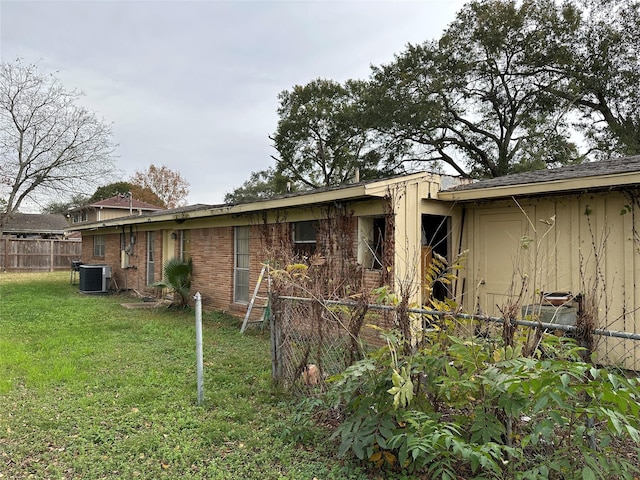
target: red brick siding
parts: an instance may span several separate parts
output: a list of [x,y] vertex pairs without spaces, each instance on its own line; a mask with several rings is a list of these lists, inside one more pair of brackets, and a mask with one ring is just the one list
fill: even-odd
[[233,291],[233,256],[234,248],[233,227],[217,227],[211,228],[195,229],[191,231],[191,252],[193,264],[192,293],[201,292],[204,307],[227,311],[232,301]]
[[[136,235],[136,241],[130,250],[129,261],[129,268],[121,269],[121,248],[120,233],[109,234],[105,235],[105,257],[93,257],[93,235],[83,235],[82,262],[86,264],[105,264],[111,266],[112,272],[112,278],[111,289],[134,290],[142,294],[155,294],[154,289],[147,286],[146,278],[147,256],[146,248],[147,242],[147,232],[140,232]],[[154,281],[159,281],[162,277],[162,232],[155,232],[155,262]]]
[[[234,303],[234,226],[191,229],[191,254],[193,262],[192,293],[201,292],[204,308],[220,310],[242,317],[246,312],[247,304]],[[146,256],[147,232],[137,232],[129,257],[129,269],[121,269],[121,246],[120,233],[105,235],[105,258],[93,258],[93,235],[83,235],[82,262],[95,264],[102,263],[111,265],[113,279],[112,288],[133,289],[140,293],[153,294],[158,293],[147,286],[146,277],[147,260]],[[355,265],[358,244],[357,233],[357,218],[350,217],[339,220],[343,224],[337,225],[335,219],[326,223],[318,240],[318,251],[326,256],[328,275],[338,279],[342,275],[352,275],[356,272]],[[288,260],[292,258],[291,223],[280,223],[268,225],[250,225],[249,250],[250,254],[249,297],[252,296],[263,263],[266,259],[279,257]],[[162,256],[163,232],[158,230],[155,234],[155,281],[162,279],[162,259],[172,255]],[[354,283],[362,283],[368,290],[380,285],[381,272],[363,271],[360,278],[354,278]],[[259,295],[266,298],[267,282],[264,281]],[[179,242],[175,241],[172,256],[177,256],[179,252]],[[259,317],[263,311],[256,307],[251,318]],[[351,284],[351,292],[360,286]],[[257,300],[256,306],[264,302]]]

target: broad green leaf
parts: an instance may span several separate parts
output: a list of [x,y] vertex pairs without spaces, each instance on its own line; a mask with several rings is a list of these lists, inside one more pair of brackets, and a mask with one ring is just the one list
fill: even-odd
[[585,480],[596,480],[596,475],[590,467],[586,466],[584,466],[582,470],[582,479]]

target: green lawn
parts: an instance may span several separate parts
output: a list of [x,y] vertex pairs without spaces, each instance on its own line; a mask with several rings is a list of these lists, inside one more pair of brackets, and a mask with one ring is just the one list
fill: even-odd
[[101,478],[293,479],[368,478],[357,466],[335,458],[335,445],[328,441],[326,432],[311,429],[303,435],[311,441],[299,446],[284,434],[293,419],[291,402],[272,390],[268,334],[255,330],[239,335],[239,320],[219,314],[204,314],[205,406],[196,406],[196,374],[194,314],[163,310],[124,309],[120,304],[132,300],[123,295],[81,295],[69,282],[68,272],[48,274],[0,274],[0,479],[47,478],[97,479]]

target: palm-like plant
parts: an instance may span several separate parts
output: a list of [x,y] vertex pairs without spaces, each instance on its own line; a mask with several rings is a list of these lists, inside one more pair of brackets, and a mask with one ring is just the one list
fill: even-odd
[[173,258],[165,262],[163,269],[163,280],[155,283],[151,286],[162,288],[166,288],[173,292],[178,294],[180,301],[178,305],[182,308],[188,306],[189,297],[189,293],[191,285],[192,263],[191,258],[186,262],[178,258]]

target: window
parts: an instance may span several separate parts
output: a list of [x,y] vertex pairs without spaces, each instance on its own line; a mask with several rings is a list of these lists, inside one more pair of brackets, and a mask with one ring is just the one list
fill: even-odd
[[186,263],[191,258],[191,230],[181,230],[180,235],[180,259]]
[[105,240],[104,235],[94,235],[93,240],[94,248],[93,252],[93,256],[96,257],[104,258],[105,254]]
[[83,210],[84,211],[79,212],[75,212],[73,215],[73,223],[77,223],[87,221],[87,212]]
[[153,284],[155,280],[155,232],[152,231],[147,233],[147,285]]
[[234,269],[234,302],[241,303],[248,303],[249,299],[249,265],[250,261],[249,248],[249,236],[250,228],[247,226],[236,227],[234,232],[235,236]]
[[318,221],[304,221],[293,223],[292,231],[294,254],[300,257],[307,258],[313,255],[316,250],[316,234],[318,227]]
[[383,264],[384,247],[385,241],[385,217],[361,217],[358,219],[359,229],[358,261],[364,268],[371,269],[381,269]]

